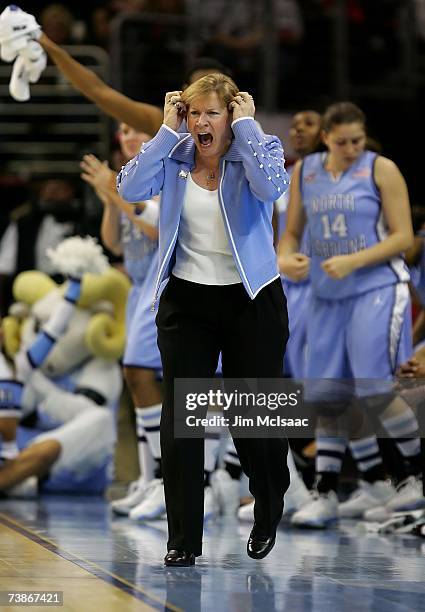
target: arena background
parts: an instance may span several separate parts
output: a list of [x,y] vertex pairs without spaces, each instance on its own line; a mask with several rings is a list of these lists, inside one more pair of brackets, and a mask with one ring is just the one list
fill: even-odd
[[[412,204],[425,214],[421,160],[424,139],[423,114],[425,99],[425,0],[179,0],[143,0],[77,1],[62,4],[25,0],[19,3],[22,9],[34,14],[48,35],[107,82],[133,99],[162,106],[165,92],[179,88],[192,61],[199,56],[212,56],[228,66],[241,89],[253,92],[257,106],[257,116],[266,130],[281,136],[287,157],[291,161],[292,153],[287,143],[289,120],[294,111],[311,108],[320,111],[336,100],[352,100],[366,112],[369,136],[375,140],[384,155],[396,161],[407,181]],[[0,238],[12,219],[20,224],[21,238],[15,270],[0,274],[0,317],[6,313],[11,300],[11,285],[16,274],[33,266],[33,231],[40,218],[40,193],[47,178],[64,181],[70,190],[63,196],[62,222],[71,224],[75,233],[98,236],[103,207],[80,178],[80,160],[85,153],[92,152],[102,159],[118,159],[116,125],[93,104],[78,94],[50,61],[39,82],[31,87],[31,100],[24,103],[13,101],[8,92],[11,64],[0,63]],[[360,571],[365,558],[373,558],[374,542],[353,538],[355,555],[348,536],[330,536],[321,540],[316,534],[310,539],[300,536],[293,563],[300,565],[307,549],[322,559],[338,559],[354,575]],[[131,532],[120,536],[119,544],[127,555],[113,557],[117,541],[107,543],[104,550],[94,541],[91,558],[99,560],[107,548],[112,560],[104,563],[105,574],[119,573],[129,557],[145,559],[121,574],[133,583],[131,594],[158,610],[155,598],[142,597],[136,584],[149,584],[154,555],[143,557],[146,549]],[[44,507],[28,506],[28,515],[21,508],[10,506],[12,514],[71,549],[72,530],[64,534],[74,519],[65,501],[52,501]],[[407,607],[402,608],[403,580],[423,580],[397,569],[391,574],[391,563],[400,551],[388,551],[389,562],[375,578],[383,585],[386,571],[399,580],[396,600],[371,592],[380,585],[371,583],[370,598],[358,598],[362,610],[420,610],[422,593],[413,589]],[[137,476],[134,428],[130,425],[131,411],[128,398],[121,400],[129,412],[120,412],[119,433],[127,445],[118,447],[116,479],[129,481]],[[185,609],[196,609],[202,576],[195,575],[188,592],[178,592],[175,579],[157,583],[153,590],[169,600]],[[83,525],[84,503],[77,502],[75,515],[81,519],[81,536],[105,538],[106,513],[101,501],[95,501],[91,514]],[[249,578],[255,582],[247,609],[275,609],[267,570]],[[309,600],[291,599],[293,610],[325,609],[326,592],[316,583],[316,607],[312,587]],[[279,582],[290,564],[290,555],[288,565],[274,575],[272,563],[267,569]],[[158,535],[152,531],[146,540],[154,550]],[[228,33],[229,18],[239,23],[237,32]],[[336,609],[361,609],[342,606],[341,599],[332,595]],[[381,539],[377,546],[377,556],[387,554]],[[283,579],[281,584],[298,592],[297,585]],[[238,592],[240,577],[235,570],[233,588]],[[337,563],[328,567],[328,575],[341,570]],[[423,552],[413,559],[413,544],[409,556],[413,567]],[[219,572],[210,581],[216,585],[223,578]],[[108,609],[134,609],[118,603]],[[420,578],[424,566],[417,563],[415,568]],[[188,594],[195,603],[185,608]],[[159,529],[161,547],[166,534]],[[12,528],[5,518],[0,526]],[[347,582],[345,596],[353,593]],[[290,534],[284,545],[294,544]],[[233,610],[241,603],[235,596]],[[70,609],[94,609],[76,605]],[[85,547],[73,548],[79,555]],[[210,543],[209,553],[217,553]],[[74,560],[84,570],[88,566]]]

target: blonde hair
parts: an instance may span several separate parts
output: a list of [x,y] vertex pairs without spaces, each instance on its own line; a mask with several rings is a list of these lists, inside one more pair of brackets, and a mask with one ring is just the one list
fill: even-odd
[[187,108],[190,106],[194,99],[215,92],[225,108],[231,102],[238,92],[239,90],[235,83],[230,77],[220,73],[215,73],[213,74],[209,74],[199,79],[187,87],[181,95],[181,99]]

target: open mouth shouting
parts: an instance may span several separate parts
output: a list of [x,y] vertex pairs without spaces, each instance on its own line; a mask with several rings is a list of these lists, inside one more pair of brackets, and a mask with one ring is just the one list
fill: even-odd
[[200,132],[202,133],[198,133],[198,140],[202,148],[206,148],[210,147],[213,141],[213,135],[207,132]]

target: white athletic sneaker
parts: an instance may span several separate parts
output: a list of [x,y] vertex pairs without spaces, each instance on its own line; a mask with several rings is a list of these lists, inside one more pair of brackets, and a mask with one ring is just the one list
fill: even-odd
[[305,504],[301,509],[294,513],[291,520],[291,524],[297,527],[306,527],[323,529],[338,521],[338,499],[336,494],[333,490],[326,493],[319,493],[315,491],[311,493],[310,501]]
[[396,512],[391,514],[389,519],[383,522],[375,523],[366,523],[366,531],[371,533],[386,534],[390,533],[399,534],[404,534],[415,533],[417,529],[424,523],[425,516],[424,515],[424,509],[407,512]]
[[141,476],[140,478],[129,483],[131,484],[128,485],[127,494],[128,495],[129,495],[135,492],[138,488],[140,483],[144,481],[144,478]]
[[149,483],[143,479],[140,479],[130,484],[126,495],[124,498],[118,499],[111,502],[110,506],[113,512],[118,515],[128,516],[130,510],[140,504],[145,497],[147,492]]
[[238,480],[232,479],[229,473],[224,469],[217,469],[211,476],[211,484],[214,495],[219,507],[220,514],[225,515],[236,515],[240,505],[240,484]]
[[[304,482],[301,477],[297,474],[296,477],[291,479],[290,485],[284,496],[284,505],[283,516],[289,515],[300,509],[304,505],[310,501],[311,495]],[[254,519],[254,501],[251,502],[240,507],[237,513],[239,520],[252,522]]]
[[368,522],[381,523],[386,521],[391,518],[391,514],[384,505],[380,505],[365,511],[363,515],[363,520]]
[[215,517],[218,513],[219,508],[211,485],[204,488],[204,522],[209,520]]
[[425,498],[423,494],[422,481],[421,477],[411,475],[397,486],[396,494],[386,503],[386,507],[389,512],[407,512],[413,510],[420,509],[425,507]]
[[367,510],[384,505],[393,497],[396,491],[392,484],[388,481],[377,481],[373,483],[369,483],[365,481],[360,481],[359,486],[349,497],[346,501],[339,504],[338,513],[341,518],[361,518]]
[[165,505],[164,485],[162,479],[154,479],[148,483],[146,494],[141,503],[131,509],[128,515],[131,520],[140,521],[158,519],[162,517],[166,510]]

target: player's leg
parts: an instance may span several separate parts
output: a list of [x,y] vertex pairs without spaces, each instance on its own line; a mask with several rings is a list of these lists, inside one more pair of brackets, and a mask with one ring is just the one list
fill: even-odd
[[314,405],[318,413],[316,432],[316,490],[310,501],[293,515],[292,522],[295,526],[324,528],[338,520],[338,504],[337,491],[340,473],[347,442],[347,409],[353,392],[347,380],[348,373],[345,345],[345,327],[349,312],[349,300],[324,300],[312,297],[309,308],[307,330],[306,377],[306,399]]
[[[422,492],[420,442],[417,417],[402,396],[393,391],[392,381],[398,366],[409,355],[405,353],[411,345],[410,314],[410,302],[407,284],[402,283],[378,289],[362,296],[357,303],[350,338],[352,354],[351,359],[356,378],[361,379],[377,379],[377,387],[372,380],[368,386],[372,386],[371,390],[361,390],[366,410],[375,423],[379,421],[396,444],[404,460],[406,479],[400,483],[398,494],[386,500],[386,506],[392,509],[407,510],[425,506],[425,499]],[[360,319],[365,332],[365,341],[360,345],[355,327]]]
[[12,487],[22,482],[26,479],[32,476],[40,477],[45,475],[60,455],[61,449],[60,443],[55,440],[41,441],[23,450],[13,459],[4,463],[0,468],[0,491],[6,491]]

